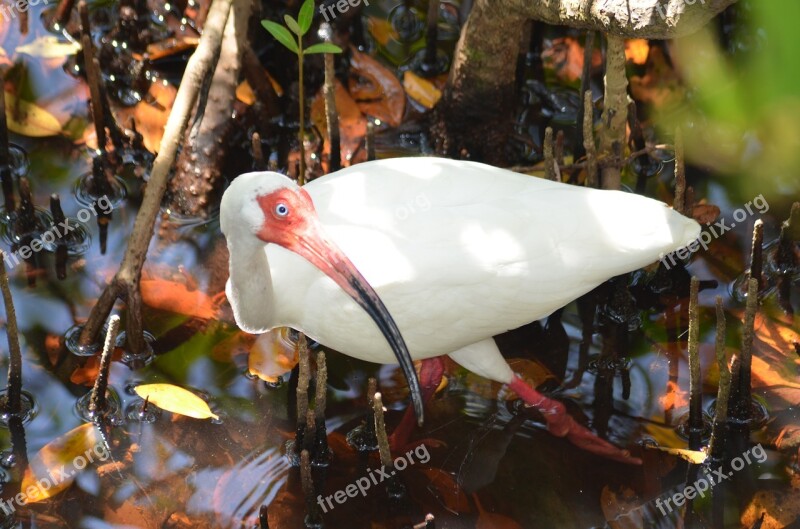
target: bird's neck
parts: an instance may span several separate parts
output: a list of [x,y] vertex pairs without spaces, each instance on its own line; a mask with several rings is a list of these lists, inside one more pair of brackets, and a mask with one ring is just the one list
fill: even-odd
[[229,244],[228,248],[231,256],[229,268],[230,276],[227,292],[238,325],[244,330],[251,333],[262,333],[274,327],[274,303],[272,279],[264,245],[260,244]]

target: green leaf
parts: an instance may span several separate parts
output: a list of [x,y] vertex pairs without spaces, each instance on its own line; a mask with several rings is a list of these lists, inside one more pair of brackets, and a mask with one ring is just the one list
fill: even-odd
[[301,29],[297,22],[292,16],[287,14],[288,15],[284,15],[284,20],[288,28],[299,37],[302,37],[304,32]]
[[299,53],[297,44],[294,38],[286,28],[274,22],[267,20],[262,20],[262,25],[273,37],[290,50],[295,53]]
[[301,35],[305,35],[310,28],[312,21],[314,13],[314,8],[315,4],[314,0],[305,0],[299,12],[298,17],[298,23],[301,31]]
[[341,53],[342,49],[336,45],[329,43],[318,43],[304,50],[304,54],[327,53]]

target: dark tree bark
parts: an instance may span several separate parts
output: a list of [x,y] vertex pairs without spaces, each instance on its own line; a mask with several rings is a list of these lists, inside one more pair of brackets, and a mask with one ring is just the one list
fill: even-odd
[[692,33],[737,0],[709,0],[689,2],[676,0],[476,0],[471,14],[463,29],[455,53],[447,88],[435,112],[432,130],[437,151],[444,156],[476,159],[499,165],[507,165],[506,145],[511,125],[510,114],[514,100],[515,73],[524,23],[531,18],[551,24],[601,31],[616,38],[670,39]]

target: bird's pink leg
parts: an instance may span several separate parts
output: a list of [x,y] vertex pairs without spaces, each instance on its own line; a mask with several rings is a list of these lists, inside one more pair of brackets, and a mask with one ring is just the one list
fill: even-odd
[[526,404],[537,409],[544,417],[547,424],[547,430],[552,434],[559,437],[565,437],[573,444],[587,451],[615,460],[630,464],[641,464],[641,460],[630,455],[628,451],[623,450],[600,438],[585,427],[579,424],[567,413],[563,404],[547,397],[535,390],[520,378],[516,374],[509,386]]
[[[419,376],[423,403],[427,404],[433,396],[442,379],[444,370],[444,364],[442,356],[421,360],[420,377]],[[412,434],[416,427],[416,418],[413,407],[409,406],[406,410],[402,419],[389,438],[390,446],[393,451],[405,447],[408,443]]]

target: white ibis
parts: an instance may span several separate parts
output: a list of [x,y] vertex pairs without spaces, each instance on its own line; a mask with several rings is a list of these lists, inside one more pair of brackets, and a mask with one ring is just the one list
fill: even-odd
[[[545,397],[516,376],[501,355],[492,337],[546,316],[614,276],[648,265],[667,253],[689,244],[699,236],[700,225],[657,201],[626,192],[597,190],[554,182],[473,162],[421,157],[382,160],[359,164],[314,180],[301,188],[284,175],[272,172],[251,172],[235,178],[221,200],[221,225],[230,253],[230,277],[226,290],[238,326],[250,333],[262,333],[279,326],[293,327],[328,347],[368,362],[399,363],[408,380],[418,422],[423,421],[421,392],[412,360],[447,356],[476,374],[506,384],[526,402],[543,413],[550,432],[592,452],[634,463],[628,453],[595,436],[569,416],[561,403]],[[421,372],[427,396],[441,379],[441,367],[434,364]]]

